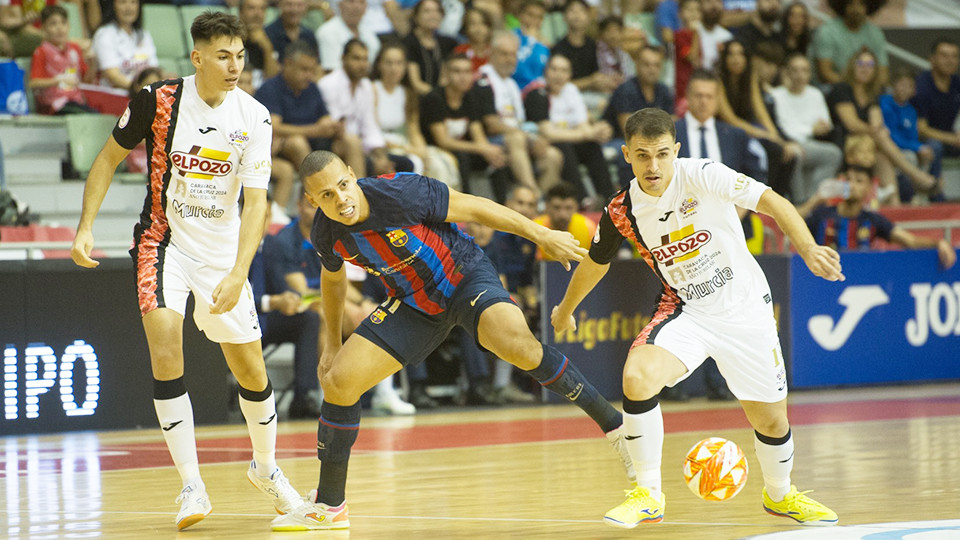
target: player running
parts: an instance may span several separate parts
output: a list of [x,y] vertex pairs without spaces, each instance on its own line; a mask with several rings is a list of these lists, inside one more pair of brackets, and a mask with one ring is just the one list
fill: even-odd
[[561,303],[553,309],[551,321],[556,332],[575,330],[574,309],[604,276],[624,237],[632,241],[664,285],[657,311],[630,348],[623,371],[624,435],[637,475],[637,487],[629,492],[625,501],[604,515],[606,524],[629,529],[641,523],[655,523],[663,520],[665,505],[660,472],[664,427],[657,395],[661,389],[683,380],[709,356],[714,358],[755,431],[755,450],[764,476],[763,505],[768,513],[793,519],[805,525],[833,525],[838,515],[791,485],[794,447],[786,409],[787,384],[769,287],[758,263],[748,252],[735,205],[773,216],[812,272],[830,281],[844,280],[837,251],[816,244],[794,206],[766,186],[719,163],[704,159],[679,159],[674,120],[661,109],[647,108],[634,113],[625,125],[626,145],[621,148],[637,179],[615,196],[604,211],[589,253],[575,271]]
[[[568,232],[549,230],[490,200],[456,192],[437,180],[413,174],[357,179],[352,169],[330,152],[315,151],[304,160],[300,170],[309,202],[318,208],[311,235],[323,265],[321,288],[325,343],[318,371],[324,394],[318,430],[318,455],[321,465],[318,488],[301,508],[273,520],[273,530],[341,529],[350,526],[344,489],[351,448],[357,438],[361,413],[359,396],[408,364],[420,362],[442,342],[454,326],[463,326],[487,351],[524,370],[548,389],[578,405],[596,422],[618,452],[632,483],[633,469],[621,436],[622,417],[559,351],[539,343],[528,328],[522,312],[504,288],[497,273],[478,245],[452,223],[476,222],[529,239],[543,247],[546,252],[569,268],[569,261],[579,261],[587,253]],[[385,283],[389,296],[343,344],[339,331],[347,284],[343,261],[362,267]]]
[[[165,440],[182,481],[176,525],[181,530],[202,520],[213,509],[199,472],[192,407],[183,378],[182,328],[187,297],[192,291],[195,299],[194,321],[210,340],[219,343],[227,363],[239,383],[240,407],[246,420],[254,452],[247,476],[258,489],[271,496],[278,512],[288,512],[302,502],[275,462],[276,414],[274,395],[264,367],[257,316],[246,274],[261,239],[271,167],[270,153],[272,132],[267,109],[235,86],[244,65],[244,26],[237,16],[208,12],[197,17],[190,29],[195,44],[190,56],[197,75],[155,83],[141,90],[129,105],[94,162],[85,185],[82,214],[71,253],[76,264],[91,268],[100,264],[89,257],[93,246],[92,225],[118,165],[144,137],[150,158],[148,190],[131,251],[137,270],[138,299],[151,358],[154,403]],[[237,209],[241,188],[245,202],[242,213]]]

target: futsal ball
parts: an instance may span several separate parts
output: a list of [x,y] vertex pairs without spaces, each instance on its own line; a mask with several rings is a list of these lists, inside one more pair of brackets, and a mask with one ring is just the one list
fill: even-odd
[[706,501],[722,501],[730,499],[740,492],[746,483],[748,470],[748,463],[742,450],[734,442],[718,437],[712,437],[696,443],[688,452],[683,466],[683,472],[686,483],[693,493]]

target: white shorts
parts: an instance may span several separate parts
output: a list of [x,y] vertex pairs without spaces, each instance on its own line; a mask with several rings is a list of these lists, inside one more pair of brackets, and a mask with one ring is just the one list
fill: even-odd
[[198,328],[213,342],[239,344],[249,343],[260,339],[261,332],[251,286],[246,280],[237,303],[231,311],[223,314],[211,314],[209,310],[213,303],[212,292],[231,269],[214,267],[186,256],[172,245],[150,249],[146,243],[141,243],[137,248],[137,275],[138,297],[142,316],[157,308],[170,308],[184,317],[188,295],[192,292],[195,299],[194,320]]
[[634,344],[652,344],[673,353],[689,370],[669,386],[673,386],[686,378],[709,357],[714,358],[731,391],[738,399],[771,403],[783,400],[787,394],[786,374],[779,338],[771,305],[757,302],[738,310],[735,317],[720,318],[682,311],[678,314],[654,318]]

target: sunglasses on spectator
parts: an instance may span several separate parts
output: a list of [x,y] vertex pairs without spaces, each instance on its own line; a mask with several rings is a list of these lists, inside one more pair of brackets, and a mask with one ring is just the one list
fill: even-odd
[[873,60],[864,60],[858,59],[855,63],[857,67],[874,67],[875,65],[875,61]]

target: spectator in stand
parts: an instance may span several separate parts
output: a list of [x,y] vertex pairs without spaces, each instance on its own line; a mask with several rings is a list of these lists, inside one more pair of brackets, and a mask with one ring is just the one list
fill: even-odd
[[[292,419],[315,418],[319,416],[319,404],[312,395],[319,387],[316,371],[320,348],[319,337],[321,318],[318,311],[309,308],[300,295],[290,290],[282,278],[282,269],[276,266],[284,264],[279,257],[266,256],[277,254],[281,248],[273,245],[278,241],[276,237],[269,235],[271,211],[268,205],[263,232],[264,239],[251,263],[248,277],[257,308],[263,346],[290,342],[294,345],[294,364],[293,397],[288,409],[288,417]],[[268,278],[268,274],[273,278],[272,282]]]
[[810,27],[810,18],[809,9],[803,1],[794,1],[784,10],[781,21],[780,29],[776,37],[788,56],[795,51],[807,56],[810,47],[813,33]]
[[274,187],[274,213],[281,212],[288,205],[293,186],[294,164],[300,163],[313,149],[330,149],[342,156],[356,170],[365,171],[365,159],[361,142],[358,138],[345,133],[343,123],[331,117],[318,87],[314,82],[318,66],[316,51],[309,43],[298,41],[288,45],[280,74],[273,78],[266,80],[256,93],[255,98],[265,105],[270,112],[273,129],[273,166],[275,173],[279,162],[284,170],[290,172],[289,178],[277,178]]
[[877,65],[877,56],[865,47],[856,56],[851,57],[844,72],[843,81],[834,85],[827,99],[834,124],[839,127],[840,140],[850,134],[866,134],[873,138],[879,151],[876,169],[882,183],[878,195],[881,204],[899,204],[900,200],[897,187],[896,168],[911,178],[915,190],[926,193],[936,189],[937,185],[936,179],[909,162],[890,137],[889,131],[885,128],[878,100],[882,86]]
[[563,153],[563,168],[561,174],[563,181],[573,186],[579,201],[584,201],[587,197],[580,171],[581,163],[587,167],[588,174],[600,204],[609,199],[615,191],[610,178],[609,168],[600,145],[609,141],[612,135],[612,127],[606,122],[591,122],[586,105],[578,89],[571,81],[572,68],[570,60],[561,54],[554,53],[549,61],[545,75],[545,86],[529,92],[524,101],[528,121],[537,123],[540,135]]
[[721,23],[724,13],[723,0],[701,0],[701,24],[698,31],[700,40],[701,64],[704,69],[714,70],[719,60],[719,55],[725,44],[733,38],[733,34],[725,27]]
[[887,0],[828,0],[828,4],[837,16],[821,26],[816,33],[813,44],[813,57],[816,63],[817,74],[820,82],[832,84],[842,82],[843,78],[843,71],[853,57],[857,56],[863,47],[869,49],[875,56],[878,63],[878,79],[881,86],[887,83],[889,65],[885,38],[881,30],[867,19],[885,4]]
[[33,53],[28,88],[34,91],[37,105],[37,111],[41,114],[66,114],[92,112],[96,112],[86,105],[86,99],[78,87],[79,82],[92,83],[94,74],[88,68],[84,58],[84,53],[78,45],[69,41],[69,25],[66,11],[61,6],[53,5],[44,7],[41,16],[44,36],[44,40]]
[[931,49],[930,61],[931,69],[923,72],[917,77],[916,92],[912,102],[919,115],[918,128],[921,138],[928,140],[936,140],[944,145],[944,154],[950,156],[960,156],[960,76],[957,71],[960,66],[960,45],[955,40],[940,38],[935,41]]
[[543,42],[540,36],[540,32],[546,12],[546,9],[542,0],[523,0],[519,14],[520,27],[515,31],[520,40],[520,46],[518,52],[516,69],[513,77],[520,89],[525,89],[527,85],[542,76],[550,55],[550,50]]
[[659,44],[668,49],[674,44],[674,33],[682,27],[679,15],[679,5],[677,0],[658,0],[654,12],[654,18],[655,38]]
[[433,145],[456,156],[460,174],[460,182],[469,193],[469,174],[474,169],[485,170],[489,164],[495,171],[491,178],[495,190],[505,192],[509,180],[501,169],[507,164],[505,150],[500,146],[492,143],[487,139],[481,119],[481,112],[475,100],[467,98],[473,83],[472,64],[466,56],[454,54],[446,62],[446,70],[449,81],[447,85],[434,90],[422,98],[420,105],[421,130],[428,145]]
[[426,94],[441,84],[441,68],[445,59],[450,55],[457,44],[455,39],[437,33],[444,14],[444,9],[439,0],[420,0],[412,10],[413,29],[403,40],[407,48],[409,76],[412,86],[421,96]]
[[307,10],[306,0],[279,0],[277,4],[279,9],[279,17],[264,29],[278,55],[278,62],[283,63],[287,48],[290,44],[299,41],[305,42],[314,49],[314,55],[319,55],[319,46],[314,35],[302,22]]
[[[542,137],[524,132],[521,128],[526,121],[525,111],[521,91],[512,77],[516,66],[519,41],[515,34],[504,31],[493,35],[491,60],[480,69],[480,76],[471,92],[471,98],[477,101],[486,135],[498,144],[503,144],[507,152],[507,160],[514,178],[518,182],[533,189],[545,189],[559,182],[563,158],[559,150],[553,147]],[[495,191],[497,200],[502,201],[507,194],[502,185],[497,185]],[[535,176],[531,157],[535,160],[537,168],[540,172],[539,182]]]
[[246,27],[247,36],[244,41],[246,66],[251,67],[253,89],[259,88],[264,80],[276,76],[280,70],[280,64],[277,59],[277,55],[272,42],[265,32],[264,25],[266,14],[267,0],[241,0],[238,13],[239,17]]
[[[582,247],[589,248],[596,231],[596,223],[585,215],[579,212],[579,202],[576,197],[576,191],[572,185],[562,182],[549,189],[544,196],[545,208],[544,213],[533,221],[550,229],[570,232]],[[542,249],[538,249],[538,260],[553,260],[544,253]]]
[[159,65],[155,46],[150,33],[142,28],[142,18],[139,0],[114,0],[112,13],[108,12],[103,25],[96,32],[93,37],[93,49],[98,66],[101,85],[127,90],[134,76],[147,67],[155,67]]
[[686,90],[687,84],[693,71],[701,66],[701,53],[698,29],[701,25],[700,0],[681,0],[679,12],[683,27],[674,33],[674,58],[675,74],[674,85],[677,114],[683,114],[686,110]]
[[381,49],[374,68],[373,85],[375,96],[377,120],[384,135],[389,153],[406,156],[413,163],[415,172],[440,180],[454,189],[460,190],[460,179],[456,159],[452,154],[437,147],[427,145],[420,126],[420,116],[419,97],[409,84],[407,73],[406,49],[400,42],[386,42]]
[[[630,52],[625,49],[629,47],[634,54],[646,44],[646,35],[640,29],[629,29],[627,39],[624,39],[624,27],[622,18],[617,16],[608,16],[601,20],[598,27],[597,52],[597,60],[599,72],[609,77],[620,81],[617,86],[636,75],[636,68]],[[609,95],[616,87],[606,91]]]
[[43,7],[54,4],[56,0],[42,0],[38,2],[28,2],[24,4],[23,0],[6,0],[0,7],[0,28],[7,36],[11,46],[11,52],[14,57],[30,57],[43,40],[43,34],[40,29],[40,13]]
[[[942,143],[934,139],[922,144],[918,131],[918,113],[909,100],[915,95],[915,82],[916,74],[908,68],[901,68],[895,72],[892,78],[892,93],[879,96],[879,103],[885,126],[889,131],[891,139],[909,161],[938,180],[938,187],[928,195],[930,202],[943,202],[944,197],[939,187],[942,183],[941,174],[941,164],[943,149]],[[900,183],[900,195],[902,201],[910,201],[914,196],[910,184]]]
[[809,60],[801,53],[795,52],[786,60],[784,84],[771,90],[777,123],[788,138],[802,147],[790,184],[791,200],[798,205],[814,195],[820,182],[824,179],[833,177],[843,161],[842,151],[834,144],[821,139],[827,137],[833,129],[830,112],[823,94],[815,87],[810,85],[811,67]]
[[480,68],[488,62],[491,52],[491,41],[493,33],[493,22],[488,12],[475,8],[471,8],[466,11],[463,20],[463,26],[461,33],[465,41],[454,48],[454,53],[464,55],[471,60],[474,73],[477,73]]
[[344,126],[344,132],[359,139],[366,159],[365,170],[369,170],[375,176],[394,173],[398,171],[412,172],[413,166],[410,160],[400,155],[392,156],[388,153],[385,140],[377,120],[376,107],[373,86],[368,76],[369,72],[368,52],[365,43],[356,38],[348,40],[343,49],[342,66],[321,78],[318,84],[327,110],[335,112]]
[[757,43],[778,41],[775,26],[780,19],[781,11],[780,0],[757,0],[757,8],[751,15],[749,20],[745,25],[735,29],[734,33],[738,41],[745,47],[747,54],[751,54]]
[[722,52],[718,71],[721,83],[718,116],[723,121],[746,132],[748,136],[758,141],[762,149],[756,148],[756,142],[750,145],[751,152],[757,154],[761,162],[766,161],[765,167],[767,174],[762,178],[779,193],[786,192],[797,157],[802,150],[797,144],[785,141],[771,118],[764,102],[764,97],[759,85],[759,81],[752,67],[745,46],[737,40],[731,40]]
[[[148,173],[148,158],[145,141],[141,141],[130,152],[124,160],[128,172],[144,173]],[[164,79],[162,71],[158,68],[147,68],[136,75],[128,90],[130,100],[133,100],[140,91],[144,87]]]
[[948,269],[956,263],[956,250],[944,239],[935,240],[925,237],[917,236],[891,222],[881,214],[867,210],[863,205],[873,187],[870,170],[856,165],[846,165],[844,172],[848,186],[848,194],[836,205],[823,204],[815,208],[810,216],[806,218],[807,225],[818,244],[831,247],[837,250],[864,250],[872,248],[877,238],[910,249],[925,249],[936,248],[942,269]]
[[378,36],[372,31],[367,29],[361,22],[367,9],[367,0],[339,0],[339,15],[323,23],[316,31],[316,39],[320,46],[321,66],[327,73],[341,68],[341,55],[347,42],[353,39],[359,39],[365,46],[369,56],[368,59],[372,64],[378,53],[381,45]]
[[585,92],[610,93],[621,83],[623,79],[599,71],[596,42],[586,34],[591,27],[590,9],[584,0],[568,0],[563,8],[563,17],[567,27],[567,34],[552,47],[551,56],[560,55],[568,58],[573,67],[572,82],[579,90]]

